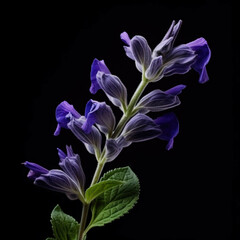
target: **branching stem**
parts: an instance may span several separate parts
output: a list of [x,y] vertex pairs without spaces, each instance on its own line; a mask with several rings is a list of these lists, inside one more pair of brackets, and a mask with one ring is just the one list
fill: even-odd
[[[145,77],[144,71],[142,75],[142,80],[138,86],[132,97],[128,106],[124,109],[124,113],[111,137],[110,135],[109,138],[114,138],[118,137],[128,120],[135,114],[134,112],[134,108],[141,95],[146,87],[148,83],[148,81]],[[89,210],[90,204],[85,203],[83,204],[81,220],[79,230],[79,240],[84,240],[86,233],[85,229]],[[90,187],[99,181],[102,172],[106,161],[104,154],[100,156],[99,157],[99,153],[97,157],[98,161],[98,164],[93,177]]]

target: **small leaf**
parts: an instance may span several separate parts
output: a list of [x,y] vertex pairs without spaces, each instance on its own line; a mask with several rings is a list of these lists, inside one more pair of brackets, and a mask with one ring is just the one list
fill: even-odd
[[128,212],[136,203],[139,197],[139,189],[140,191],[139,181],[137,177],[132,170],[128,166],[123,168],[119,168],[108,172],[102,177],[101,181],[112,180],[123,181],[125,182],[121,185],[116,186],[104,192],[96,198],[93,202],[91,210],[92,212],[92,218],[90,223],[85,232],[89,231],[93,227],[102,226],[113,221],[114,220],[119,218]]
[[105,180],[107,181],[102,181],[98,183],[95,184],[86,190],[85,195],[85,199],[87,203],[89,203],[101,194],[106,191],[109,190],[114,187],[119,185],[123,184],[123,181],[111,180]]
[[61,209],[59,205],[57,205],[53,210],[51,214],[51,220],[53,231],[54,237],[57,239],[51,238],[46,239],[48,240],[77,240],[79,228],[79,225],[77,221],[72,217],[64,213]]

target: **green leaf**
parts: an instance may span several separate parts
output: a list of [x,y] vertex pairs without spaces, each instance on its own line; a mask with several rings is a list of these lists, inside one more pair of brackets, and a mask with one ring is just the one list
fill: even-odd
[[72,217],[64,213],[61,209],[59,205],[57,205],[53,210],[51,214],[51,220],[53,231],[54,237],[57,239],[51,238],[46,239],[48,240],[77,240],[78,236],[79,226],[78,222]]
[[116,186],[104,192],[100,195],[93,201],[91,210],[92,212],[92,218],[90,223],[85,232],[89,231],[93,227],[102,226],[113,221],[114,220],[119,218],[128,212],[136,203],[139,197],[139,193],[140,187],[138,178],[130,168],[131,167],[126,167],[122,168],[118,168],[108,172],[102,177],[101,181],[114,180],[121,181],[125,182],[121,185]]
[[102,181],[98,183],[95,184],[86,190],[85,195],[85,200],[88,204],[89,203],[101,194],[106,191],[109,190],[114,187],[119,185],[123,184],[123,181],[113,180],[105,180],[107,181]]

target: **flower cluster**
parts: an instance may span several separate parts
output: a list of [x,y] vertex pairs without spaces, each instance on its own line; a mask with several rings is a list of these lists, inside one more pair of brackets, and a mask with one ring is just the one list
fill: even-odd
[[[174,46],[174,43],[180,29],[182,22],[181,19],[177,24],[173,21],[168,31],[159,44],[152,50],[149,46],[147,41],[144,37],[137,35],[132,38],[124,31],[120,36],[121,40],[125,43],[124,49],[127,56],[135,62],[136,67],[142,74],[142,80],[131,99],[128,99],[127,89],[122,81],[115,75],[113,75],[103,60],[94,59],[91,68],[90,78],[91,82],[90,92],[95,95],[100,89],[104,92],[111,103],[122,111],[123,115],[119,122],[117,123],[113,110],[106,102],[100,102],[91,99],[87,102],[84,115],[80,114],[73,106],[66,101],[61,102],[56,109],[56,113],[57,127],[54,133],[55,136],[59,135],[62,128],[70,130],[85,146],[88,152],[96,156],[97,161],[103,164],[114,160],[124,148],[135,142],[140,142],[149,140],[154,138],[158,138],[167,142],[166,149],[169,150],[173,148],[174,140],[179,131],[179,125],[177,117],[173,112],[163,113],[157,118],[153,119],[147,115],[150,112],[162,112],[177,106],[180,104],[179,95],[186,86],[181,84],[173,87],[165,91],[156,89],[142,96],[146,86],[150,83],[156,82],[165,77],[175,74],[186,74],[191,68],[199,73],[199,83],[205,83],[208,79],[208,75],[206,70],[206,66],[210,59],[211,53],[206,40],[204,38],[200,38],[188,43]],[[30,169],[28,177],[34,180],[36,184],[53,190],[65,193],[71,199],[78,199],[83,200],[84,196],[84,190],[85,176],[81,166],[80,157],[76,154],[74,154],[71,147],[67,147],[67,154],[58,149],[60,160],[59,164],[62,170],[48,170],[34,163],[25,162],[25,166]]]

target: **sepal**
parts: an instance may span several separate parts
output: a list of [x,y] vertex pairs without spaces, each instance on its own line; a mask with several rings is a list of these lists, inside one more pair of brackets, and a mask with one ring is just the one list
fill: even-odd
[[116,106],[117,106],[124,109],[127,104],[127,90],[126,88],[120,79],[116,76],[111,74],[107,74],[103,72],[99,71],[96,76],[98,83],[101,88],[105,93],[111,102]]

